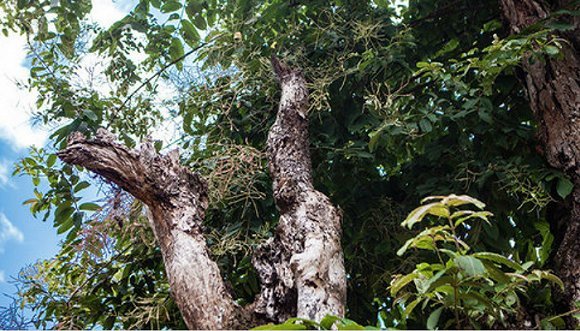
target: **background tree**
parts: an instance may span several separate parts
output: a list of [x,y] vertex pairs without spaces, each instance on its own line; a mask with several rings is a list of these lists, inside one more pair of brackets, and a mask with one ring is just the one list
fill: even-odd
[[[178,168],[176,155],[164,157],[176,169],[196,169],[207,179],[207,208],[203,225],[209,253],[224,277],[224,288],[240,307],[252,301],[265,283],[263,269],[252,267],[251,252],[267,244],[284,213],[279,182],[272,193],[273,161],[266,162],[267,138],[281,95],[269,61],[272,53],[303,73],[310,95],[309,120],[312,185],[342,210],[342,242],[348,286],[346,314],[361,323],[414,328],[424,327],[433,307],[426,306],[407,317],[388,289],[392,275],[412,270],[418,262],[430,258],[422,251],[403,259],[395,254],[412,233],[397,226],[425,195],[463,192],[487,202],[498,222],[478,223],[469,231],[473,249],[504,254],[519,262],[532,261],[539,267],[554,263],[554,236],[562,233],[556,227],[571,204],[574,176],[572,168],[551,167],[537,150],[536,121],[520,79],[522,62],[552,63],[570,52],[561,36],[570,32],[577,13],[573,3],[558,4],[529,30],[512,31],[501,24],[502,8],[497,1],[415,1],[400,9],[386,1],[189,1],[139,1],[128,15],[105,31],[82,20],[90,10],[90,2],[10,1],[0,4],[6,13],[3,26],[29,35],[32,60],[30,87],[40,90],[38,119],[54,127],[54,150],[35,150],[17,166],[17,172],[30,174],[36,186],[45,176],[51,188],[28,201],[32,212],[54,220],[54,226],[67,236],[58,257],[38,264],[38,271],[21,293],[25,301],[33,305],[41,323],[63,323],[62,327],[179,327],[183,322],[170,293],[165,268],[140,204],[113,187],[100,205],[82,201],[82,192],[91,182],[82,169],[58,162],[54,152],[67,146],[66,138],[74,131],[82,132],[89,140],[106,141],[124,154],[170,118],[179,125],[178,136],[170,145],[181,149]],[[530,320],[569,311],[570,301],[563,308],[554,304],[550,291],[540,286],[521,298],[527,311],[518,318]],[[113,88],[105,93],[75,79],[78,63],[89,53],[107,59],[103,73]],[[178,92],[171,100],[160,100],[159,91],[168,83]],[[112,144],[105,135],[97,136],[97,129],[105,126],[125,145]],[[265,316],[277,323],[294,314],[292,304],[289,312]],[[153,142],[148,153],[164,149],[160,142]],[[137,52],[147,56],[141,61],[135,61]],[[560,272],[569,285],[573,279]]]

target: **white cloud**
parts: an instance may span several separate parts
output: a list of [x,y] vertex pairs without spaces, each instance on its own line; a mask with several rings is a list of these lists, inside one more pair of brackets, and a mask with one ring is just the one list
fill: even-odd
[[10,176],[9,171],[9,163],[5,160],[1,162],[0,163],[0,187],[5,186],[9,183]]
[[12,224],[8,218],[2,213],[0,213],[0,253],[3,249],[3,246],[7,241],[12,240],[19,242],[21,242],[24,240],[24,236],[22,232],[18,228]]
[[4,271],[0,270],[0,283],[2,283],[6,282],[5,274]]
[[118,9],[117,5],[110,0],[100,0],[98,1],[93,1],[93,7],[90,13],[90,19],[97,23],[102,27],[107,28],[115,22],[123,18],[127,14]]
[[0,138],[8,142],[16,150],[33,145],[41,146],[45,143],[48,133],[40,128],[32,128],[30,121],[32,112],[36,98],[36,93],[19,88],[16,84],[17,81],[23,81],[27,79],[29,73],[28,69],[22,65],[26,55],[25,46],[25,37],[15,35],[8,37],[0,36],[0,43],[4,51],[0,53]]

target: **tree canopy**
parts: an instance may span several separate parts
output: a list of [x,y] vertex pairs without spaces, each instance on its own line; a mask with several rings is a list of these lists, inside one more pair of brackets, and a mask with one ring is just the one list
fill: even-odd
[[[342,210],[342,244],[347,277],[347,317],[363,325],[403,328],[466,327],[522,327],[518,322],[537,315],[543,328],[564,327],[561,315],[570,312],[557,298],[559,286],[550,287],[545,279],[554,276],[545,270],[556,268],[553,257],[562,239],[561,222],[569,213],[575,180],[569,174],[548,164],[537,137],[538,123],[530,106],[522,62],[560,60],[578,14],[577,3],[550,3],[552,14],[514,34],[504,22],[501,5],[495,0],[415,1],[359,0],[139,0],[123,19],[105,29],[87,20],[91,7],[91,0],[14,0],[0,2],[2,33],[20,33],[28,36],[31,67],[27,87],[38,91],[36,119],[52,129],[50,146],[34,149],[16,165],[15,173],[29,176],[37,189],[26,203],[34,215],[51,223],[64,238],[58,255],[21,271],[19,299],[35,313],[36,327],[83,328],[182,328],[186,327],[172,296],[161,256],[142,203],[114,185],[90,175],[85,169],[59,161],[55,153],[67,145],[67,136],[76,131],[93,138],[104,127],[130,149],[149,139],[162,154],[178,147],[181,165],[199,171],[208,182],[209,204],[203,224],[208,246],[237,304],[250,303],[259,292],[259,277],[251,262],[252,251],[274,234],[280,213],[276,206],[265,153],[268,131],[275,119],[280,90],[269,61],[273,55],[303,73],[310,93],[309,130],[314,186]],[[476,254],[487,254],[488,261],[508,257],[505,267],[537,272],[536,282],[501,298],[501,304],[475,296],[464,300],[466,318],[458,325],[453,313],[433,304],[437,294],[420,302],[392,287],[403,277],[410,282],[421,275],[421,264],[437,264],[437,255],[420,245],[405,254],[396,254],[418,231],[400,225],[426,196],[447,196],[451,194],[467,195],[485,203],[490,220],[454,227],[453,239],[461,238]],[[502,307],[488,324],[466,312],[489,309],[488,305]],[[79,73],[88,59],[99,58],[90,79],[84,81]],[[99,188],[102,199],[93,202],[85,198],[90,186]],[[510,287],[501,266],[492,265],[500,274],[488,278]],[[434,213],[423,221],[431,229],[440,223]],[[461,264],[471,264],[470,255],[449,260]],[[463,270],[476,275],[481,261]]]

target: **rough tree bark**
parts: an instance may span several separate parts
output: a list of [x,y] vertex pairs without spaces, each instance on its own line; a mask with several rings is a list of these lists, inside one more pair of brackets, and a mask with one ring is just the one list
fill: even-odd
[[315,190],[313,186],[308,133],[308,93],[304,77],[298,70],[294,70],[279,62],[276,58],[272,58],[272,63],[282,90],[280,103],[276,120],[269,132],[267,143],[267,150],[270,172],[273,179],[274,198],[281,214],[276,236],[259,249],[254,258],[254,263],[263,284],[268,284],[269,289],[262,292],[257,302],[257,309],[270,318],[276,320],[283,320],[292,315],[313,320],[320,320],[327,314],[343,316],[346,298],[346,281],[341,244],[341,213],[324,194]]
[[[547,58],[543,61],[526,59],[522,64],[526,75],[525,81],[531,108],[535,115],[539,127],[538,137],[543,147],[544,153],[550,165],[568,174],[572,179],[574,186],[571,205],[570,216],[563,228],[562,239],[555,256],[556,271],[566,284],[566,288],[563,298],[570,310],[574,309],[574,302],[580,299],[580,52],[578,40],[580,33],[578,17],[568,18],[574,27],[571,32],[556,36],[567,40],[562,45],[562,58]],[[501,0],[503,14],[513,34],[518,33],[530,25],[549,16],[550,10],[543,1],[536,0]],[[561,0],[559,4],[561,8],[568,6],[574,1],[568,0]]]
[[282,95],[276,121],[270,131],[268,142],[268,152],[275,199],[281,215],[276,235],[256,251],[253,261],[261,279],[261,292],[255,302],[245,307],[237,305],[226,288],[217,265],[210,257],[202,229],[202,223],[208,202],[207,185],[201,176],[180,165],[178,152],[174,151],[164,156],[157,153],[150,142],[146,142],[138,149],[131,150],[116,142],[115,137],[101,128],[94,139],[89,140],[79,133],[74,133],[69,137],[68,146],[57,154],[64,162],[82,166],[120,187],[148,206],[150,222],[161,249],[172,294],[188,327],[192,329],[240,329],[269,321],[280,322],[290,317],[295,316],[318,320],[328,314],[343,316],[346,296],[346,282],[341,245],[341,213],[327,197],[313,188],[308,136],[308,122],[305,113],[308,108],[308,95],[305,80],[299,72],[273,60],[274,68],[282,88]]
[[201,230],[201,225],[208,202],[207,185],[200,176],[179,165],[179,156],[176,151],[164,156],[157,154],[151,143],[146,141],[138,150],[129,150],[124,146],[115,142],[113,137],[104,130],[100,130],[94,140],[87,140],[79,132],[69,136],[68,147],[57,154],[65,162],[76,165],[80,165],[114,183],[148,205],[150,222],[161,249],[172,294],[189,329],[220,329],[235,327],[235,315],[241,310],[234,303],[223,282],[217,265],[209,256],[206,242]]

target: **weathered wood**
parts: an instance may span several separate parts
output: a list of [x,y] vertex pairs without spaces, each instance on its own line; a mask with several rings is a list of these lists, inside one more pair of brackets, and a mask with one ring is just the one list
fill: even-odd
[[148,205],[150,222],[162,252],[172,294],[189,329],[228,329],[243,328],[267,321],[281,322],[292,316],[320,320],[328,314],[344,317],[346,294],[346,281],[341,244],[341,213],[325,195],[313,188],[308,135],[308,94],[305,80],[301,73],[273,60],[274,69],[281,85],[282,95],[276,121],[269,132],[268,143],[269,168],[273,181],[274,196],[281,215],[276,235],[255,251],[253,262],[261,280],[261,292],[255,303],[242,308],[235,304],[223,281],[216,263],[210,258],[201,227],[208,201],[207,185],[201,176],[180,165],[177,150],[164,156],[157,153],[150,142],[145,142],[139,149],[131,150],[116,142],[113,136],[104,130],[99,130],[95,138],[90,140],[78,133],[72,134],[67,147],[57,154],[64,162],[82,166],[120,187]]
[[263,246],[254,257],[254,263],[263,284],[268,284],[269,290],[262,292],[258,300],[256,309],[270,318],[279,321],[293,315],[300,317],[319,321],[327,314],[343,316],[345,311],[346,289],[346,281],[341,244],[341,211],[330,203],[329,198],[313,188],[308,132],[308,93],[305,80],[300,71],[290,68],[273,58],[272,63],[281,87],[281,97],[276,120],[269,132],[267,146],[270,174],[273,180],[274,197],[281,214],[276,236]]
[[234,303],[222,280],[217,264],[210,259],[205,241],[201,229],[201,225],[208,202],[206,182],[199,175],[179,165],[178,151],[174,151],[165,156],[156,153],[151,143],[146,142],[137,150],[129,150],[124,146],[113,141],[113,137],[104,130],[100,130],[95,139],[87,140],[83,135],[76,133],[69,138],[68,147],[57,154],[64,162],[82,166],[124,189],[145,203],[149,209],[149,217],[163,256],[172,295],[181,311],[185,322],[190,329],[223,329],[237,326],[235,321],[239,308]]

